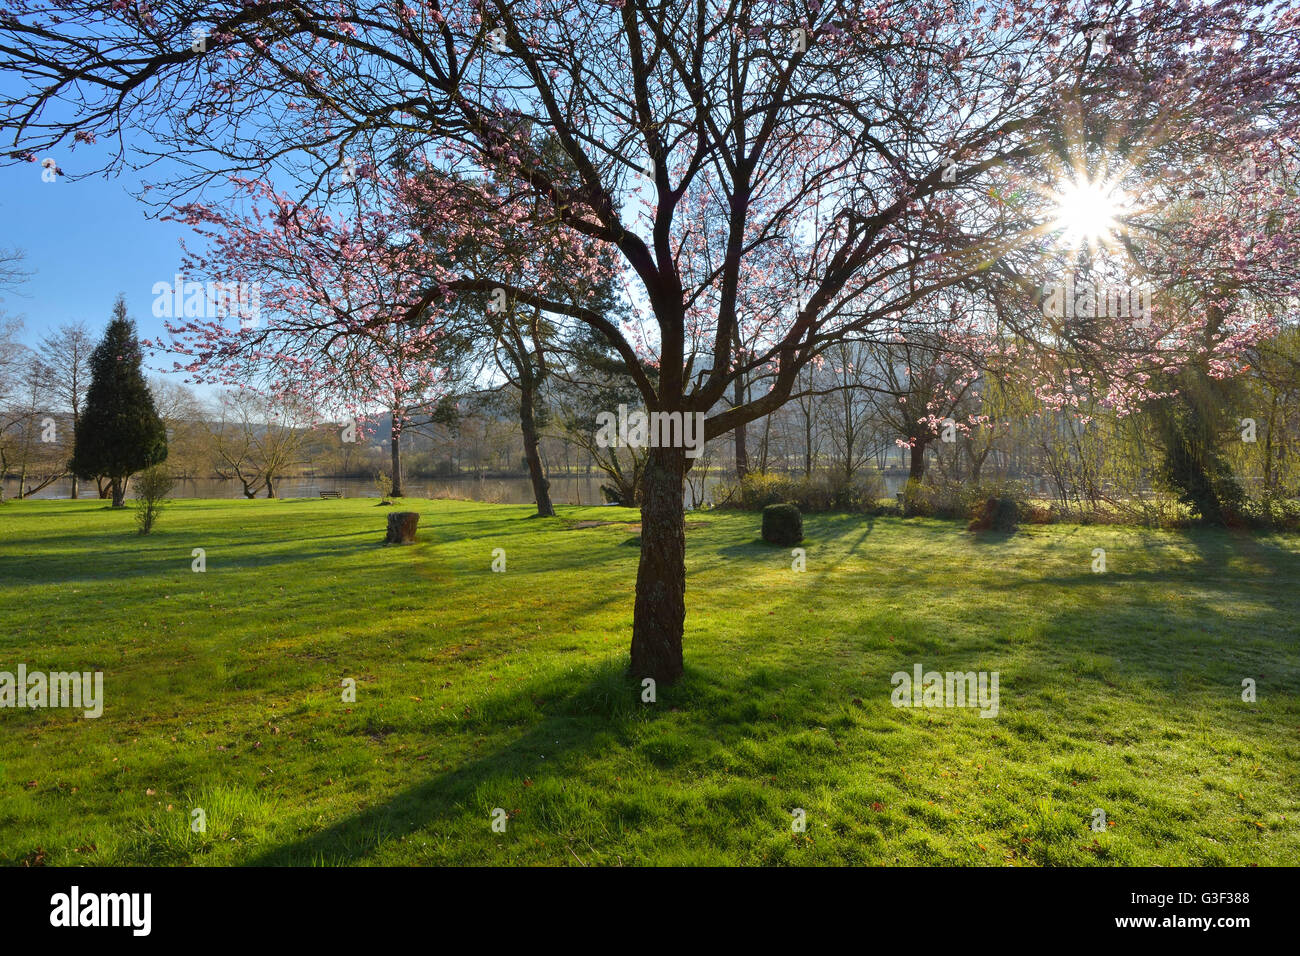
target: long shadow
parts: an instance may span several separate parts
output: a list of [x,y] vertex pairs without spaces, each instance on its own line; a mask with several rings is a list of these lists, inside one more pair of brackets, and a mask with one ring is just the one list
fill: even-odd
[[[1300,554],[1257,536],[1207,529],[1170,539],[1166,533],[1153,534],[1144,544],[1176,547],[1178,559],[1128,570],[1112,551],[1110,568],[1102,575],[1090,571],[1088,550],[1080,548],[1079,570],[1061,574],[1049,566],[1036,566],[1030,575],[985,581],[969,587],[998,596],[993,607],[980,611],[984,630],[995,629],[1004,606],[1010,619],[1026,601],[1049,613],[1030,656],[1039,662],[1031,668],[1034,682],[1059,682],[1062,661],[1088,661],[1100,656],[1111,659],[1104,669],[1174,692],[1184,688],[1188,680],[1209,682],[1229,693],[1235,685],[1224,678],[1253,675],[1247,664],[1269,671],[1276,681],[1280,673],[1300,673],[1300,591]],[[1177,593],[1179,600],[1151,603],[1148,587]],[[1072,595],[1069,608],[1053,609],[1051,595]],[[786,605],[790,614],[807,608],[806,595]],[[1228,564],[1243,557],[1252,561],[1252,568],[1228,568]],[[1300,689],[1300,682],[1291,677],[1290,693]],[[1096,594],[1095,603],[1078,597]]]
[[861,529],[861,533],[849,547],[846,557],[855,554],[874,529],[876,520],[874,516],[850,514],[838,515],[815,515],[806,519],[804,539],[797,545],[787,546],[768,543],[761,538],[761,529],[756,525],[753,538],[715,548],[714,553],[725,556],[761,559],[776,553],[788,553],[792,547],[815,547],[818,542],[836,541],[855,529]]
[[[68,504],[60,506],[58,511],[27,512],[19,510],[13,512],[13,517],[27,517],[52,520],[67,514],[84,514],[94,512],[104,512],[113,510],[110,504],[106,504],[96,498],[93,502],[89,500],[76,505]],[[6,504],[11,506],[16,505],[22,500],[31,501],[45,501],[50,499],[7,499]],[[116,509],[120,513],[124,509]]]
[[[1246,590],[1267,590],[1273,587],[1272,582],[1265,583],[1264,579],[1282,577],[1300,584],[1300,554],[1283,548],[1255,536],[1215,530],[1181,535],[1171,545],[1164,540],[1153,542],[1148,539],[1137,546],[1110,550],[1107,570],[1101,574],[1090,570],[1090,551],[1084,545],[1080,548],[1078,570],[1063,574],[1044,569],[1037,570],[1032,583],[1060,587],[1102,586],[1117,579],[1129,583],[1209,585],[1230,583],[1244,585]],[[1138,551],[1169,550],[1180,545],[1188,546],[1177,550],[1182,554],[1195,553],[1195,563],[1184,560],[1162,566],[1129,568],[1124,561],[1124,553]],[[1023,588],[1026,582],[1012,579],[1001,583],[988,583],[986,587],[997,590]],[[1238,559],[1250,561],[1253,566],[1249,572],[1229,570],[1228,563]]]
[[[0,579],[39,581],[43,584],[76,581],[114,580],[167,573],[188,565],[193,547],[204,547],[211,566],[220,558],[229,570],[259,570],[279,565],[317,561],[383,549],[385,522],[377,522],[374,528],[326,535],[291,527],[293,537],[276,536],[275,527],[259,523],[232,533],[247,532],[232,542],[230,528],[212,529],[215,541],[205,546],[205,527],[162,529],[144,542],[129,532],[122,533],[41,535],[38,546],[81,544],[85,553],[80,555],[61,551],[53,554],[39,550],[19,555],[0,555]],[[483,542],[485,553],[516,536],[552,530],[557,534],[570,530],[557,523],[548,530],[526,517],[485,521],[480,518],[450,523],[434,523],[424,514],[416,543],[425,549],[454,546],[464,541]],[[587,539],[565,536],[562,540],[566,548],[547,551],[550,558],[570,552],[570,560],[548,563],[547,570],[558,570],[626,557],[609,538]],[[460,557],[448,554],[444,570],[459,571]],[[135,548],[119,546],[133,539],[140,543]],[[338,573],[350,574],[356,569],[346,568]],[[275,545],[282,546],[272,551],[260,550]]]
[[[1241,678],[1270,676],[1273,695],[1295,696],[1300,689],[1300,626],[1296,625],[1298,606],[1293,598],[1289,610],[1266,606],[1244,613],[1237,607],[1225,612],[1226,597],[1217,601],[1194,598],[1153,607],[1139,591],[1122,597],[1110,595],[1087,608],[1055,611],[1044,624],[1023,676],[1028,683],[1047,684],[1060,683],[1062,665],[1074,662],[1084,671],[1065,675],[1071,682],[1098,681],[1114,687],[1109,678],[1134,680],[1144,694],[1149,688],[1182,698],[1195,688],[1210,689],[1225,702],[1238,699]],[[1257,715],[1245,708],[1228,710],[1234,714],[1234,732],[1248,735],[1258,730]],[[1167,585],[1195,581],[1194,577],[1137,573],[1128,578]],[[1016,678],[1004,673],[1004,687],[1015,688]],[[1082,581],[1073,584],[1066,578],[1063,587],[1083,586]]]
[[[155,539],[146,553],[136,549],[106,550],[90,541],[83,556],[61,553],[54,555],[31,554],[11,557],[0,555],[0,579],[36,581],[42,584],[61,583],[72,581],[118,581],[130,577],[146,577],[187,569],[192,560],[192,548],[204,546],[202,534],[172,532],[171,537],[185,539],[176,543]],[[264,546],[266,542],[216,543],[205,547],[206,559],[210,571],[224,558],[227,568],[237,570],[257,570],[277,565],[314,561],[318,559],[353,554],[377,546],[369,531],[337,536],[364,539],[332,546],[318,546],[319,538],[313,537],[300,544],[297,550],[272,553],[248,554],[248,549]]]
[[1004,544],[1013,539],[1018,532],[1000,531],[989,529],[988,530],[972,531],[966,532],[970,540],[981,546],[990,547]]
[[[698,671],[689,664],[681,684],[662,691],[656,705],[641,704],[639,684],[627,677],[625,658],[586,666],[588,678],[580,684],[574,670],[566,670],[479,705],[491,724],[493,711],[510,713],[517,702],[542,700],[543,717],[504,747],[459,764],[392,795],[380,803],[296,840],[270,849],[249,861],[249,865],[291,865],[363,862],[379,845],[441,822],[452,821],[469,810],[481,814],[483,828],[488,827],[492,806],[471,806],[477,789],[494,781],[516,784],[574,771],[583,759],[596,757],[603,748],[654,745],[653,736],[637,732],[677,711],[691,713],[705,740],[728,740],[753,734],[755,725],[772,720],[750,702],[736,700],[736,688],[747,684],[776,700],[803,682],[808,661],[795,662],[787,669],[764,668],[747,675]],[[691,750],[657,749],[642,751],[661,771],[698,758]],[[527,821],[527,797],[519,797]]]
[[[187,542],[202,538],[205,534],[226,535],[243,532],[239,541],[229,546],[236,547],[273,544],[289,544],[298,539],[309,544],[314,541],[372,535],[372,531],[355,531],[327,534],[313,532],[309,535],[298,535],[293,539],[286,538],[283,533],[272,533],[264,526],[228,529],[223,528],[213,534],[214,530],[203,526],[182,529],[173,527],[156,529],[148,538],[141,537],[133,530],[111,530],[97,533],[41,534],[38,540],[40,544],[75,543],[98,549],[103,545],[135,543],[136,547],[123,549],[114,553],[139,554],[144,547],[150,551],[166,546],[172,541],[182,538]],[[382,527],[378,534],[382,538],[384,531]],[[202,546],[200,540],[194,546]]]
[[[484,712],[511,711],[518,702],[542,699],[545,716],[506,746],[404,789],[382,802],[294,842],[278,846],[249,861],[249,865],[300,865],[320,862],[347,863],[363,860],[379,843],[406,835],[441,820],[450,820],[462,813],[478,788],[491,780],[509,779],[513,782],[552,773],[592,752],[600,742],[607,746],[612,738],[626,738],[633,723],[653,722],[668,711],[665,704],[650,706],[639,704],[640,688],[627,678],[625,662],[612,660],[589,666],[590,676],[579,685],[572,670],[480,704]],[[492,807],[480,807],[485,828],[488,824]]]
[[[256,866],[322,862],[362,862],[381,844],[437,823],[454,821],[467,813],[482,813],[485,828],[490,807],[474,807],[471,802],[484,784],[560,773],[607,747],[627,743],[636,721],[656,721],[668,711],[668,699],[644,711],[636,701],[636,688],[624,677],[622,663],[609,661],[589,667],[587,680],[575,686],[572,672],[490,700],[484,709],[509,708],[521,698],[545,697],[544,717],[493,753],[477,756],[396,793],[383,802],[289,844],[270,849],[252,861]],[[1170,694],[1182,687],[1180,674],[1191,670],[1202,680],[1217,683],[1218,671],[1236,665],[1213,655],[1199,668],[1178,655],[1188,639],[1185,623],[1210,620],[1179,611],[1187,620],[1157,620],[1159,631],[1136,638],[1124,631],[1125,616],[1142,608],[1139,594],[1130,594],[1123,600],[1097,606],[1095,628],[1079,627],[1079,611],[1062,611],[1048,621],[1046,635],[1019,676],[1004,673],[1004,694],[1045,686],[1057,687],[1092,678],[1061,672],[1061,657],[1118,654],[1114,673],[1152,681]],[[687,679],[675,691],[695,700],[672,700],[699,715],[693,726],[712,737],[722,737],[749,722],[721,705],[727,697],[710,676],[688,667]],[[1182,565],[1132,573],[1128,579],[1168,583],[1196,580],[1196,569]],[[772,684],[798,684],[811,664],[794,662],[788,667],[764,668],[765,691],[776,693]],[[1280,548],[1266,546],[1274,575],[1293,574],[1300,566],[1300,557]],[[723,550],[738,557],[768,557],[772,549],[758,541],[729,545]],[[1041,578],[1048,587],[1097,583],[1099,577],[1088,573]],[[1225,727],[1233,733],[1251,738],[1254,718],[1244,710]],[[1220,622],[1239,627],[1279,620],[1271,610]],[[806,607],[807,596],[802,593],[784,605],[790,614]],[[725,686],[733,691],[746,680],[729,671]],[[1143,655],[1123,652],[1134,640],[1143,641]],[[1212,538],[1199,543],[1219,556]],[[1296,667],[1295,655],[1284,655],[1284,666]],[[1014,698],[1007,696],[1006,712],[1014,715]],[[859,547],[871,530],[866,528],[852,547]],[[1023,582],[996,586],[1000,589],[1025,586]]]

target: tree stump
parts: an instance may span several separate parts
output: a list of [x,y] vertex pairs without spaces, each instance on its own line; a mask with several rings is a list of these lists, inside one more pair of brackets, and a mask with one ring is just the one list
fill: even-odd
[[420,515],[416,512],[392,512],[387,517],[387,532],[384,542],[386,544],[402,544],[414,542]]

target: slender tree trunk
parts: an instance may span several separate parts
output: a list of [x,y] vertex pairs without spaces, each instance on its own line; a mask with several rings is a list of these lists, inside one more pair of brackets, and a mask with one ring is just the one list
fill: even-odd
[[680,448],[656,448],[649,451],[643,479],[641,551],[637,577],[631,652],[631,674],[636,679],[653,678],[657,684],[670,685],[683,674],[683,638],[685,614],[685,567],[684,500],[685,452]]
[[534,390],[526,375],[520,375],[520,418],[525,456],[537,507],[537,514],[541,517],[554,517],[555,513],[549,494],[549,482],[545,476],[539,452],[539,445],[534,408]]
[[119,508],[124,507],[124,503],[126,480],[125,478],[112,478],[110,482],[110,488],[112,499],[112,508]]
[[401,446],[401,427],[398,420],[398,415],[395,411],[392,416],[390,435],[391,453],[392,481],[391,496],[397,498],[403,497]]
[[811,477],[812,459],[813,453],[811,443],[812,431],[811,414],[805,412],[805,477]]
[[1267,427],[1264,455],[1264,471],[1263,478],[1265,494],[1270,494],[1273,490],[1273,471],[1272,467],[1273,461],[1273,434],[1277,409],[1277,394],[1274,393],[1270,409]]
[[[79,484],[77,475],[74,473],[70,473],[71,487],[70,495],[72,500],[78,499]],[[73,427],[74,443],[76,430],[79,419],[79,410],[74,400],[73,409],[73,416],[72,423]],[[73,394],[77,394],[77,384],[74,378],[72,385]]]
[[[734,431],[734,452],[737,481],[743,480],[749,471],[746,436],[746,428],[743,424],[736,427]],[[744,404],[744,387],[741,379],[738,375],[734,384],[734,405],[739,406]]]

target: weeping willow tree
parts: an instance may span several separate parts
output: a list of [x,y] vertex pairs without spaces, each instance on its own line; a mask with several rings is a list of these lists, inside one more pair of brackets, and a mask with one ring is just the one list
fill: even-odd
[[[1245,503],[1245,494],[1224,451],[1228,436],[1236,423],[1229,416],[1235,392],[1241,388],[1237,380],[1213,375],[1207,360],[1192,360],[1166,376],[1170,395],[1152,400],[1146,406],[1159,442],[1161,455],[1159,477],[1198,518],[1207,523],[1220,525],[1228,523],[1242,513]],[[1224,311],[1216,302],[1205,305],[1207,320],[1204,332],[1207,343],[1220,333]]]

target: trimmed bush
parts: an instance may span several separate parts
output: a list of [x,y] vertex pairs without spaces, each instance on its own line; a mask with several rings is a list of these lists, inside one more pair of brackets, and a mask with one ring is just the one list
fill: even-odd
[[1010,496],[987,497],[973,509],[974,513],[967,530],[984,531],[1015,532],[1019,510],[1017,502]]
[[1042,525],[1054,523],[1057,519],[1052,505],[1043,506],[1039,504],[1029,503],[1021,514],[1021,519],[1029,524]]
[[833,512],[880,513],[885,492],[883,479],[874,472],[864,470],[850,481],[840,475],[794,476],[771,473],[751,472],[746,475],[739,488],[719,489],[713,493],[720,507],[735,507],[742,510],[759,511],[771,504],[788,503],[795,505],[802,513]]
[[1016,483],[970,485],[950,480],[937,479],[920,482],[909,480],[904,490],[904,515],[949,519],[967,519],[971,530],[991,530],[1014,531],[1017,522],[1023,520],[1043,523],[1052,520],[1050,512],[1032,508],[1026,492]]
[[786,546],[797,544],[802,540],[802,518],[799,510],[794,504],[782,503],[765,506],[762,513],[762,539],[769,543]]
[[970,518],[972,509],[972,490],[961,484],[948,481],[920,481],[909,478],[904,487],[903,513],[905,517],[928,517],[944,519]]

